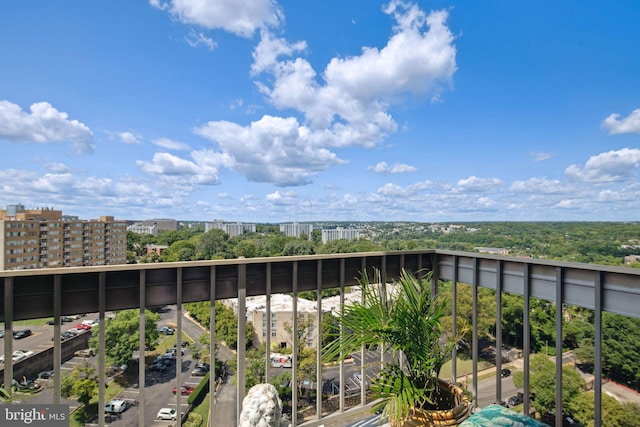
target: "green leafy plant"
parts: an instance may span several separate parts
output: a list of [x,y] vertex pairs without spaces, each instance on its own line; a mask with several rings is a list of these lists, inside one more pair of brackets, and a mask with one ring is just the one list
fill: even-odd
[[451,358],[453,346],[457,343],[457,339],[446,335],[441,324],[444,312],[442,299],[431,295],[430,274],[421,280],[402,270],[399,280],[391,285],[383,284],[377,271],[374,282],[365,274],[358,280],[363,293],[363,302],[346,305],[337,320],[344,331],[326,346],[323,354],[326,361],[344,358],[366,346],[382,344],[384,349],[393,353],[386,357],[381,371],[372,381],[370,388],[375,398],[381,399],[373,410],[381,409],[393,420],[406,419],[414,408],[427,409],[437,408],[440,401],[438,379],[442,365]]

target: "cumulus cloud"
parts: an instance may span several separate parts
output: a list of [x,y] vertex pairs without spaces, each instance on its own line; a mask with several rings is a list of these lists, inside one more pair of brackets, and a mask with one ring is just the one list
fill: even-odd
[[[407,97],[418,98],[435,95],[450,85],[456,69],[454,37],[446,24],[449,12],[439,11],[426,14],[415,5],[394,1],[383,11],[397,20],[392,35],[383,48],[366,47],[360,55],[331,59],[320,77],[306,59],[295,56],[307,50],[306,42],[291,43],[275,36],[265,26],[261,32],[261,38],[253,53],[254,60],[251,71],[257,86],[275,108],[298,111],[305,117],[301,124],[296,117],[279,117],[267,115],[247,126],[225,121],[212,121],[196,129],[196,133],[216,143],[221,151],[232,159],[232,169],[243,174],[249,181],[270,182],[279,186],[292,186],[308,184],[314,175],[331,167],[345,162],[337,157],[332,149],[352,146],[373,147],[398,128],[388,109],[392,104],[405,102]],[[415,170],[411,165],[396,164],[388,167],[387,173],[409,172]]]
[[276,191],[267,195],[266,196],[266,200],[271,203],[280,204],[288,204],[292,203],[297,196],[295,192],[291,191],[284,192]]
[[73,142],[75,151],[79,154],[85,154],[94,152],[93,135],[89,127],[76,120],[70,120],[67,113],[59,111],[47,102],[40,102],[30,105],[30,112],[23,111],[21,107],[3,99],[0,103],[0,138],[19,143],[35,143]]
[[173,176],[185,179],[188,183],[195,184],[215,185],[219,183],[219,167],[225,163],[224,157],[210,150],[192,151],[191,156],[193,160],[187,160],[168,153],[159,152],[154,154],[153,159],[149,162],[140,160],[136,162],[140,169],[149,174],[164,176]]
[[71,169],[65,164],[61,163],[53,162],[54,163],[49,163],[45,164],[45,168],[50,172],[55,173],[65,173],[70,172]]
[[388,174],[389,173],[405,173],[417,171],[416,167],[405,164],[399,163],[395,163],[391,166],[385,162],[380,162],[375,165],[369,166],[368,169],[378,173]]
[[189,146],[181,142],[175,141],[168,138],[159,138],[152,141],[153,144],[166,149],[171,150],[188,150]]
[[608,131],[609,135],[632,133],[640,133],[640,109],[633,110],[629,116],[622,118],[620,114],[611,114],[603,121],[602,126],[604,129]]
[[489,191],[494,188],[503,185],[503,183],[500,179],[496,178],[479,178],[475,176],[471,176],[467,178],[459,180],[457,184],[457,190],[463,192],[482,192]]
[[248,38],[252,36],[256,30],[262,28],[279,26],[284,18],[278,5],[272,0],[256,0],[239,2],[235,0],[150,0],[151,5],[161,10],[167,10],[171,15],[182,23],[196,25],[209,29],[221,29],[239,36]]
[[420,97],[438,93],[450,84],[456,69],[456,52],[453,35],[446,24],[449,12],[443,11],[432,12],[428,16],[416,6],[393,1],[385,12],[393,16],[398,22],[391,37],[383,48],[365,47],[360,55],[341,58],[332,58],[321,76],[325,83],[320,83],[316,72],[308,61],[302,58],[284,59],[279,57],[292,55],[305,47],[300,43],[293,45],[281,39],[274,39],[266,32],[254,53],[253,71],[268,71],[273,77],[272,85],[257,81],[259,88],[277,108],[291,108],[301,111],[313,128],[332,128],[337,139],[332,142],[337,146],[347,146],[351,145],[372,146],[389,133],[395,132],[397,126],[387,110],[391,104],[405,101],[404,96]]
[[[230,0],[149,0],[152,6],[169,12],[181,22],[211,29],[221,29],[247,38],[260,30],[260,40],[254,49],[251,73],[259,90],[275,108],[299,113],[302,118],[266,115],[248,125],[213,120],[195,129],[195,133],[215,143],[226,161],[225,165],[242,174],[250,181],[272,183],[278,186],[295,186],[308,184],[317,173],[346,162],[338,158],[333,150],[344,147],[373,147],[398,129],[389,110],[394,105],[437,96],[451,85],[456,66],[455,38],[447,26],[448,12],[444,10],[427,13],[414,4],[394,0],[382,11],[394,19],[395,25],[387,43],[381,47],[364,47],[359,55],[332,58],[321,73],[316,72],[308,60],[300,56],[307,51],[306,41],[291,42],[274,35],[273,30],[283,22],[283,15],[278,5],[273,0],[260,0],[242,3]],[[195,162],[189,159],[167,158],[165,152],[153,161],[139,163],[145,170],[154,171],[179,165],[186,167]],[[385,174],[416,171],[411,165],[396,164],[387,168]],[[192,30],[192,40],[200,40],[200,34]]]
[[245,127],[226,121],[213,121],[195,130],[197,134],[217,143],[228,160],[227,166],[244,175],[251,181],[260,182],[270,182],[278,186],[291,186],[307,184],[316,173],[335,165],[345,163],[332,152],[324,148],[326,135],[322,132],[313,132],[308,127],[299,125],[295,118],[284,118],[269,116],[265,116]]
[[565,193],[572,190],[558,180],[551,180],[544,177],[532,177],[525,181],[518,180],[513,182],[510,187],[509,190],[514,193],[525,193],[548,194],[556,194]]
[[118,135],[121,141],[126,144],[140,144],[141,142],[140,138],[137,136],[130,132],[120,132]]
[[607,152],[591,157],[584,165],[579,165],[575,164],[568,167],[565,172],[570,178],[580,181],[599,183],[604,183],[624,181],[635,177],[640,163],[640,149],[624,148],[620,150]]
[[402,187],[396,184],[392,183],[388,183],[377,189],[377,193],[382,195],[396,197],[406,197],[413,196],[420,193],[433,189],[435,184],[428,180],[424,181],[415,183]]

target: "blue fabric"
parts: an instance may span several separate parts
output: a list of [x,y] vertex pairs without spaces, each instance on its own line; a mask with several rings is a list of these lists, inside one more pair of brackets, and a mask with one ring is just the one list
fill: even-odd
[[504,426],[521,427],[548,427],[547,425],[521,414],[499,405],[494,404],[484,408],[474,414],[460,425],[460,427],[500,427]]

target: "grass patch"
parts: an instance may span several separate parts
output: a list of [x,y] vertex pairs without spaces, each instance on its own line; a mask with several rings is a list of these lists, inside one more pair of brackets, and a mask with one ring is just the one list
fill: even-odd
[[209,407],[210,400],[209,393],[207,393],[201,404],[194,408],[195,409],[191,412],[198,414],[202,417],[203,421],[203,425],[210,425],[208,424],[209,418],[209,413],[210,405]]
[[[33,319],[14,321],[13,324],[13,330],[15,331],[27,326],[41,326],[46,325],[48,321],[53,319],[53,317],[49,317],[45,318]],[[0,321],[0,329],[4,329],[5,323]]]
[[[458,377],[472,374],[473,370],[473,361],[469,359],[462,359],[458,357],[456,367],[456,373]],[[444,379],[450,378],[452,373],[452,362],[448,360],[443,366],[440,373],[440,377]],[[483,360],[479,360],[478,363],[478,372],[492,367],[495,366],[489,362]],[[496,375],[495,373],[491,373],[488,377],[492,377]]]

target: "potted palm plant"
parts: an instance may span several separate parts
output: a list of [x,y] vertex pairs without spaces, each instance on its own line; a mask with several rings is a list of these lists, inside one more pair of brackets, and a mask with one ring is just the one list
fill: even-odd
[[345,306],[343,312],[337,316],[344,333],[336,335],[334,340],[325,347],[324,356],[327,361],[344,358],[366,345],[379,345],[387,352],[381,371],[372,381],[370,389],[377,400],[374,410],[383,410],[383,418],[387,417],[392,426],[447,425],[457,425],[469,416],[470,408],[469,401],[460,388],[439,379],[441,367],[451,357],[452,351],[458,340],[444,332],[441,322],[445,314],[442,299],[431,295],[430,275],[420,280],[403,270],[398,281],[391,285],[382,284],[378,271],[376,280],[372,281],[365,274],[358,280],[363,292],[363,301]]

